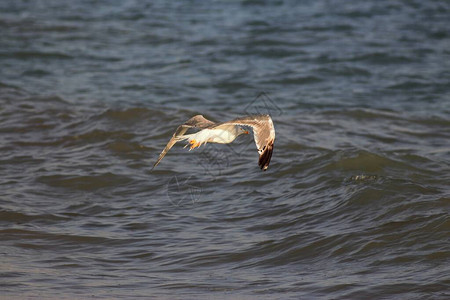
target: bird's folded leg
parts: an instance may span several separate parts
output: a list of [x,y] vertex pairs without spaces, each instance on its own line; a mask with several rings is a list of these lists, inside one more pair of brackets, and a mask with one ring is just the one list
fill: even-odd
[[189,151],[191,151],[191,150],[196,148],[200,146],[200,143],[195,140],[192,140],[188,142],[191,144]]

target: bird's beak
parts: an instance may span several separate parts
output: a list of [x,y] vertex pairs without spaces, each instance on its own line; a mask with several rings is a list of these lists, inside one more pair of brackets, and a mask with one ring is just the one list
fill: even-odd
[[249,134],[249,131],[244,131],[244,134]]

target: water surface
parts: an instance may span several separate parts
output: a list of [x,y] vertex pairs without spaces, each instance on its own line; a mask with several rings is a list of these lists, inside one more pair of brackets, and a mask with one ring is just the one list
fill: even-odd
[[[0,2],[0,253],[1,288],[4,299],[136,299],[140,298],[187,299],[450,299],[450,33],[450,6],[447,1],[349,1],[338,5],[329,1],[172,1],[114,1],[110,2],[6,1]],[[190,152],[177,144],[152,173],[151,167],[178,125],[199,112],[214,121],[225,121],[248,113],[271,113],[277,134],[272,162],[265,173],[257,167],[258,156],[251,136],[241,136],[231,145],[209,145]]]

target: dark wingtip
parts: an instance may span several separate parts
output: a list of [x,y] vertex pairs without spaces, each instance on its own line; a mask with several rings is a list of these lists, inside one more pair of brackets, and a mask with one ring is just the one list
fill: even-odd
[[273,143],[269,143],[266,148],[259,158],[258,165],[260,166],[261,170],[266,171],[268,167],[272,156],[273,150]]
[[151,169],[150,172],[154,170],[154,168],[158,165],[161,160],[159,157],[158,159],[154,164]]

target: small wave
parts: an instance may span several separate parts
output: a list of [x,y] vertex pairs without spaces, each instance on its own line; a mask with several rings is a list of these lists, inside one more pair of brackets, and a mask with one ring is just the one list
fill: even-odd
[[88,144],[99,143],[110,140],[114,140],[119,139],[128,140],[132,139],[135,135],[127,131],[120,130],[118,131],[110,131],[95,129],[85,133],[74,135],[64,137],[64,140],[68,142],[71,147],[74,144]]
[[365,76],[371,76],[372,74],[368,68],[357,67],[353,66],[338,65],[334,66],[331,66],[321,67],[313,71],[316,72],[322,75],[323,76],[327,76],[332,75],[345,77],[352,76],[358,77]]
[[41,176],[36,179],[38,182],[46,184],[53,187],[69,189],[89,191],[93,191],[107,188],[112,187],[116,187],[122,185],[126,185],[132,181],[128,176],[118,175],[111,173],[102,173],[104,174],[90,175],[53,175]]
[[50,60],[53,59],[62,59],[64,60],[69,59],[73,59],[73,56],[64,53],[56,52],[49,52],[27,51],[19,51],[17,52],[10,52],[4,53],[0,52],[0,57],[6,58],[21,59],[21,60],[26,59],[46,59]]
[[100,119],[104,118],[109,119],[116,121],[125,122],[131,121],[135,122],[142,119],[148,119],[152,118],[156,114],[162,113],[159,111],[144,107],[133,107],[135,108],[130,108],[123,110],[109,109],[99,115],[98,118]]
[[380,177],[376,175],[368,175],[362,174],[360,175],[354,175],[349,178],[350,181],[359,182],[365,182],[377,180]]
[[17,223],[28,222],[36,222],[49,224],[48,223],[63,221],[68,219],[65,217],[59,216],[52,214],[29,214],[21,212],[16,211],[4,210],[0,210],[0,219],[3,222]]
[[51,75],[52,73],[45,70],[39,69],[30,69],[32,70],[28,70],[22,73],[22,76],[40,77],[45,77],[43,76]]
[[373,173],[382,172],[387,168],[396,168],[404,170],[415,170],[416,168],[412,166],[402,162],[389,158],[385,157],[381,155],[361,150],[354,153],[352,157],[348,157],[347,154],[340,152],[336,153],[335,161],[328,164],[325,168],[325,170],[330,171],[338,170],[353,171],[357,171],[357,170],[369,173]]
[[302,77],[296,77],[286,78],[279,80],[273,80],[264,82],[262,83],[269,84],[276,84],[287,85],[292,84],[296,85],[309,84],[319,83],[319,82],[323,81],[323,79],[319,77],[315,76],[304,76]]
[[425,82],[415,81],[411,81],[407,80],[409,81],[405,81],[398,83],[393,84],[387,87],[387,88],[397,90],[413,90],[426,89],[431,88],[430,84],[429,84]]
[[12,229],[0,229],[0,235],[6,240],[17,241],[16,245],[25,248],[40,248],[51,249],[57,245],[61,246],[65,245],[70,248],[77,249],[82,245],[86,246],[95,245],[118,245],[126,243],[134,239],[127,238],[113,237],[91,236],[87,235],[44,232],[36,230]]
[[409,57],[402,55],[394,55],[390,53],[380,52],[374,52],[376,53],[372,53],[361,55],[348,59],[348,61],[357,62],[362,61],[360,62],[365,62],[373,64],[381,65],[392,64],[402,64],[409,63],[413,62],[413,59]]

